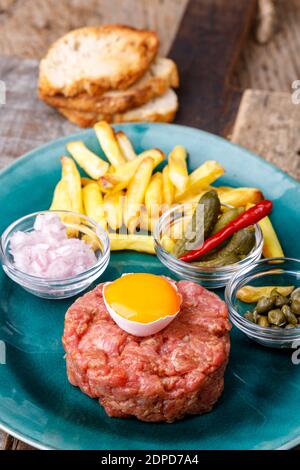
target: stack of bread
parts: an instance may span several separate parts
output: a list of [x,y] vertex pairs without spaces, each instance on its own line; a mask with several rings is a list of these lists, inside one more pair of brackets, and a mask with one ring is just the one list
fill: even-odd
[[156,121],[169,122],[173,120],[178,107],[177,97],[172,88],[178,87],[179,79],[176,65],[172,60],[158,56],[159,38],[154,32],[139,30],[121,25],[106,25],[99,27],[87,27],[71,31],[53,44],[40,64],[39,85],[39,98],[54,107],[72,122],[81,127],[90,127],[100,120],[115,123],[141,121]]

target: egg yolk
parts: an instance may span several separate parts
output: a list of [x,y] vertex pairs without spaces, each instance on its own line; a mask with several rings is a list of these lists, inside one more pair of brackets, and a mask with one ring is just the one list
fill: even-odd
[[124,275],[123,276],[109,284],[105,288],[105,300],[115,312],[126,319],[143,323],[148,323],[170,315],[176,314],[180,308],[180,297],[172,284],[166,279],[156,275],[140,273]]

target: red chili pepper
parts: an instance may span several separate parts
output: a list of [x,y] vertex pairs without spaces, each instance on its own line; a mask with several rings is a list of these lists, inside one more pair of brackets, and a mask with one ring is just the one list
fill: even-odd
[[215,248],[222,243],[232,235],[236,232],[240,230],[256,223],[263,218],[269,214],[272,210],[272,201],[268,200],[265,200],[258,203],[254,206],[249,209],[232,221],[225,227],[214,235],[208,238],[199,248],[192,250],[186,254],[182,255],[180,258],[182,261],[189,262],[197,260],[203,255]]

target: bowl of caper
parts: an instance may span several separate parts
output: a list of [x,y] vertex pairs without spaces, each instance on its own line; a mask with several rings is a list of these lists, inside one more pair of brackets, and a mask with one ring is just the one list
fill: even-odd
[[267,258],[254,263],[235,274],[227,285],[225,292],[225,299],[227,303],[231,322],[240,330],[245,333],[248,337],[265,346],[280,348],[295,348],[300,345],[300,260],[289,258]]

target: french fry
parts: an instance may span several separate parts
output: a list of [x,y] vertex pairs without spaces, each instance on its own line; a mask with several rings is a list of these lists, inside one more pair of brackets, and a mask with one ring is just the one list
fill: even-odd
[[170,181],[169,171],[169,167],[170,166],[166,165],[163,170],[162,174],[163,178],[163,200],[165,204],[170,205],[173,203],[174,199],[175,189],[173,184],[171,180]]
[[71,204],[71,209],[76,212],[83,213],[82,193],[81,186],[81,178],[75,163],[71,158],[64,156],[61,157],[62,169],[62,179],[66,181],[68,192],[70,198]]
[[169,169],[169,177],[173,184],[180,192],[184,192],[187,186],[188,182],[188,172],[186,163],[187,153],[185,148],[181,146],[175,146],[170,154],[168,159]]
[[279,240],[269,217],[266,217],[260,221],[259,220],[259,225],[262,231],[264,239],[263,253],[264,257],[268,258],[279,257],[284,257],[284,253]]
[[104,199],[104,207],[107,221],[109,225],[113,230],[117,230],[122,226],[123,220],[123,206],[125,193],[121,191],[116,193],[109,193],[105,194]]
[[130,250],[152,254],[155,254],[154,244],[154,240],[152,236],[148,235],[124,234],[114,234],[110,233],[109,235],[111,246],[111,250],[113,251],[126,250]]
[[[63,177],[56,186],[54,193],[52,202],[49,210],[67,211],[71,211],[73,210],[70,197],[68,190],[68,185],[66,180]],[[76,224],[80,221],[77,218],[71,215],[62,214],[59,216],[62,222],[68,225],[71,224]],[[67,234],[69,238],[77,237],[79,233],[71,228],[67,228]]]
[[[263,249],[263,253],[264,257],[268,258],[279,257],[284,257],[284,253],[279,240],[271,222],[270,217],[266,216],[258,222],[263,234],[264,242]],[[248,209],[255,204],[247,204],[246,209]]]
[[93,182],[94,182],[94,180],[90,178],[82,177],[81,178],[81,186],[83,187]]
[[191,173],[188,178],[188,182],[185,191],[176,191],[175,196],[175,201],[179,202],[186,197],[187,194],[191,195],[197,193],[208,186],[212,183],[222,175],[224,174],[224,169],[218,162],[214,161],[208,160]]
[[158,221],[158,218],[151,218],[145,206],[142,206],[140,212],[139,216],[138,225],[141,230],[145,230],[150,232],[152,233]]
[[158,172],[152,176],[145,195],[145,205],[148,212],[150,218],[158,218],[160,214],[161,208],[163,201],[163,180],[162,173]]
[[127,161],[129,161],[134,160],[137,156],[130,140],[127,136],[123,131],[119,131],[115,134],[120,147]]
[[213,189],[216,189],[219,193],[224,192],[230,191],[236,188],[228,186],[220,186],[216,188]]
[[294,286],[263,286],[257,287],[246,285],[238,290],[236,295],[237,299],[242,301],[246,303],[253,303],[258,301],[261,297],[266,296],[268,297],[274,289],[282,295],[287,296],[294,290]]
[[63,179],[61,179],[58,183],[55,188],[51,205],[49,210],[67,210],[71,211],[72,210],[70,197],[68,191],[68,187],[67,182]]
[[187,192],[186,192],[184,197],[178,201],[176,202],[180,202],[182,204],[194,204],[198,202],[202,195],[209,191],[211,189],[215,189],[211,187],[208,187],[195,194],[190,194]]
[[84,142],[80,141],[74,141],[67,144],[67,149],[79,166],[92,178],[96,180],[102,176],[107,172],[109,167],[109,163],[103,160],[85,146]]
[[147,157],[147,158],[143,160],[134,175],[129,184],[126,196],[125,207],[124,220],[125,224],[131,233],[135,231],[138,222],[138,218],[143,201],[144,201],[146,190],[150,181],[153,169],[153,160],[151,157]]
[[168,252],[171,253],[173,252],[175,245],[175,241],[171,238],[164,234],[160,241],[161,246]]
[[249,188],[245,187],[237,188],[229,190],[219,192],[218,188],[216,187],[216,191],[218,192],[221,203],[231,205],[235,207],[243,207],[250,203],[255,204],[263,199],[263,194],[259,189],[255,188]]
[[95,125],[94,128],[95,131],[100,144],[107,158],[114,167],[116,168],[127,162],[121,150],[112,127],[105,121],[101,121]]
[[102,191],[107,192],[113,190],[114,192],[118,192],[128,187],[130,182],[142,161],[149,157],[153,159],[155,168],[164,158],[164,153],[157,149],[152,149],[145,151],[138,155],[135,160],[128,162],[117,169],[114,173],[105,175],[99,179],[99,183]]
[[105,218],[104,206],[103,201],[103,197],[99,186],[97,182],[93,182],[83,187],[82,192],[83,198],[83,202],[86,215],[99,224],[102,228],[107,229],[107,222]]

